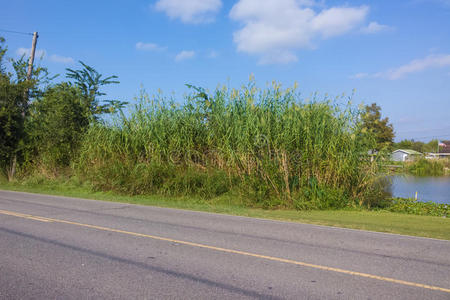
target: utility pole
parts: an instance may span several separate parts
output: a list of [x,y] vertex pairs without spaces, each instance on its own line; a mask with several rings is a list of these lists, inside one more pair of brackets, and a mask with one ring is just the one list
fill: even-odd
[[31,79],[33,66],[35,55],[36,46],[37,42],[38,34],[39,33],[35,32],[33,34],[32,46],[29,60],[28,64],[27,79],[29,81]]
[[[29,57],[27,74],[26,81],[30,81],[32,76],[33,66],[35,55],[38,34],[39,33],[35,32],[33,34],[32,45],[30,53],[30,57]],[[25,118],[25,116],[28,105],[29,90],[28,88],[25,92],[24,97],[26,101],[26,105],[25,106],[24,111],[22,111],[22,117]]]

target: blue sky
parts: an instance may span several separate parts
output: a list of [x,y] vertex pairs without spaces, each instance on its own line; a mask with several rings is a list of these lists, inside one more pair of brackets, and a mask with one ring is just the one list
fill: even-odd
[[[343,93],[350,96],[355,88],[354,104],[377,102],[394,125],[397,140],[408,138],[427,141],[434,137],[441,139],[450,139],[450,0],[353,1],[325,0],[192,0],[66,1],[33,1],[16,0],[3,2],[0,12],[0,29],[27,32],[39,31],[38,53],[45,53],[41,62],[53,73],[64,74],[65,67],[75,68],[79,59],[106,75],[117,74],[122,84],[107,89],[108,96],[131,102],[142,84],[151,95],[161,88],[165,94],[180,97],[187,90],[184,84],[189,83],[211,89],[222,83],[236,88],[248,82],[249,75],[253,73],[260,88],[275,79],[287,87],[298,81],[299,89],[306,98],[315,92],[337,96]],[[31,47],[31,36],[0,32],[8,40],[9,56],[17,57]]]

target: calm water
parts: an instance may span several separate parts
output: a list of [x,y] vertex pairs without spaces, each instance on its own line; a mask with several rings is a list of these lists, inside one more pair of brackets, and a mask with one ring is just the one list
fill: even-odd
[[394,197],[414,198],[417,190],[418,194],[418,200],[426,202],[431,201],[439,203],[443,203],[450,204],[450,177],[425,177],[403,176],[391,176],[392,182],[391,190]]

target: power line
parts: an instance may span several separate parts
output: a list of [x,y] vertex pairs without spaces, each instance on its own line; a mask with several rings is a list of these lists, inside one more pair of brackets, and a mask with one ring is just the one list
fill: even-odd
[[418,139],[433,138],[437,138],[435,139],[445,137],[450,137],[450,134],[445,134],[447,135],[438,135],[426,136],[413,138],[411,138],[415,140]]
[[1,32],[5,32],[17,34],[28,35],[33,35],[33,33],[29,33],[23,32],[15,31],[0,29]]

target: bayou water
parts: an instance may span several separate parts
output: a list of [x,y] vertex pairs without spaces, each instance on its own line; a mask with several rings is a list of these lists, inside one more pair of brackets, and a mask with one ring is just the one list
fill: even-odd
[[393,197],[414,198],[417,191],[417,197],[418,201],[426,202],[430,201],[438,203],[450,204],[450,176],[442,177],[419,177],[404,175],[391,176],[391,185],[390,189]]

